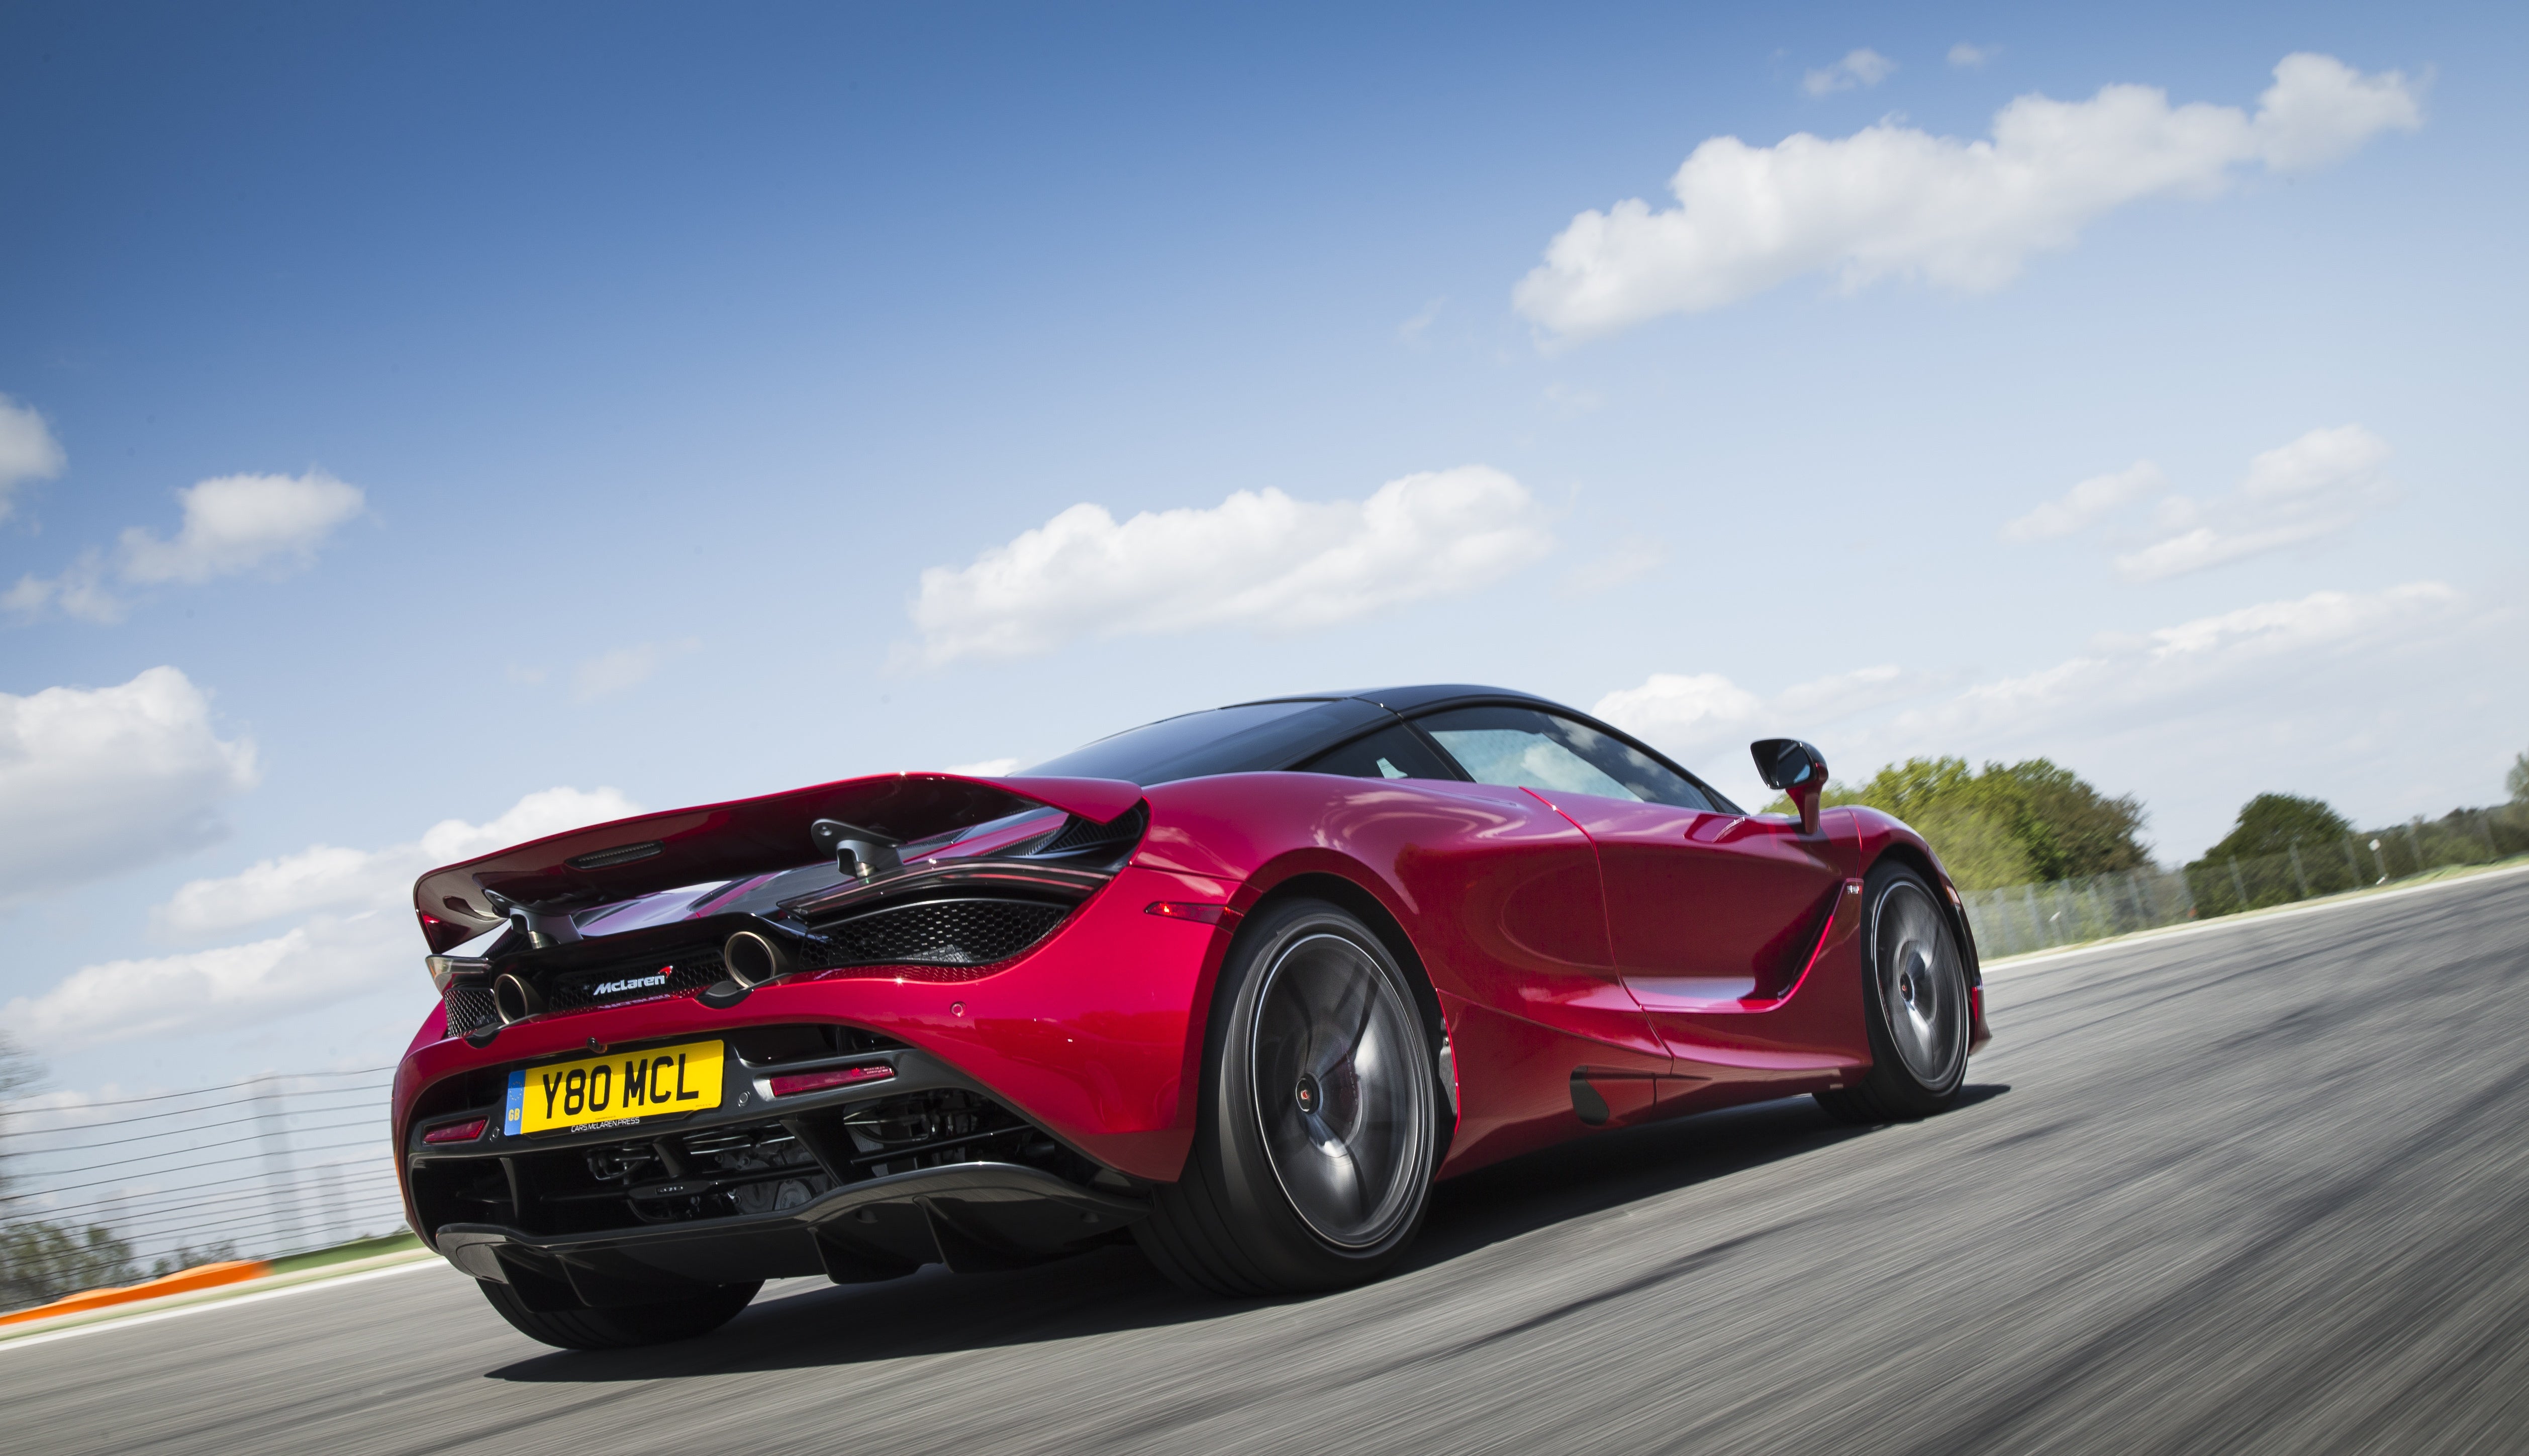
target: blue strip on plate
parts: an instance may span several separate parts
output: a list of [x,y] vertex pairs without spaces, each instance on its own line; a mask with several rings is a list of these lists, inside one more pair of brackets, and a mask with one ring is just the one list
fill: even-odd
[[522,1068],[511,1071],[509,1079],[504,1130],[505,1135],[515,1136],[520,1135],[522,1124],[526,1072]]

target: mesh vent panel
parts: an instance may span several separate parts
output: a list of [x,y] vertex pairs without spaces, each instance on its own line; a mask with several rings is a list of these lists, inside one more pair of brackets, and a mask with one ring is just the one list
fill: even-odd
[[449,1035],[464,1036],[498,1023],[499,1019],[491,992],[487,988],[458,985],[450,987],[443,996]]
[[1067,907],[1035,901],[982,898],[927,901],[884,908],[819,930],[834,945],[840,962],[979,966],[1008,959],[1042,939],[1069,913]]

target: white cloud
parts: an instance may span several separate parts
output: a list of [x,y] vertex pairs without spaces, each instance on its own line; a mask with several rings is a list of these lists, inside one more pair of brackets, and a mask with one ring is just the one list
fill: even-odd
[[1391,480],[1363,502],[1301,503],[1277,490],[1235,493],[1216,508],[1145,512],[1119,523],[1102,505],[1079,504],[961,567],[927,567],[909,611],[922,638],[917,654],[933,666],[971,656],[1004,658],[1041,653],[1082,636],[1172,633],[1229,624],[1274,631],[1321,627],[1414,601],[1477,590],[1538,559],[1553,548],[1542,510],[1513,477],[1485,466],[1465,466]]
[[1592,714],[1647,741],[1703,776],[1745,807],[1759,804],[1772,796],[1756,778],[1745,746],[1758,737],[1788,735],[1815,740],[1823,728],[1924,691],[1926,680],[1884,664],[1795,684],[1768,700],[1718,674],[1652,674],[1641,686],[1609,692],[1594,704]]
[[2124,470],[2084,479],[2057,500],[2044,503],[2028,513],[2010,522],[2001,530],[2004,539],[2018,544],[2071,535],[2114,512],[2155,494],[2166,493],[2169,483],[2165,473],[2150,460],[2139,460]]
[[2237,491],[2209,503],[2167,492],[2167,477],[2148,461],[2078,483],[2070,492],[2004,525],[2001,535],[2008,541],[2023,543],[2066,536],[2100,524],[2150,496],[2161,495],[2147,529],[2127,535],[2133,546],[2113,558],[2118,573],[2131,581],[2156,581],[2338,534],[2394,498],[2382,470],[2392,451],[2385,440],[2356,424],[2317,429],[2255,458]]
[[1947,60],[1951,66],[1963,69],[1979,69],[2000,54],[2002,47],[1998,45],[1982,45],[1962,41],[1953,45],[1947,53]]
[[[138,526],[124,530],[110,571],[128,584],[200,583],[268,566],[278,570],[306,565],[334,529],[363,512],[364,493],[319,470],[300,476],[236,475],[203,480],[177,493],[183,508],[183,523],[172,541]],[[0,597],[0,609],[24,620],[51,612],[102,624],[120,621],[131,607],[108,588],[109,564],[101,553],[89,549],[55,578],[27,574]]]
[[[2061,733],[2094,736],[2141,725],[2160,727],[2207,706],[2250,704],[2277,685],[2292,685],[2328,659],[2379,647],[2396,648],[2449,617],[2459,595],[2444,583],[2423,581],[2366,594],[2325,590],[2300,598],[2259,604],[2138,634],[2104,634],[2087,651],[2049,668],[1971,686],[1947,700],[1897,714],[1887,736],[1903,744],[1950,744],[1947,753],[2010,744],[2028,745]],[[2293,711],[2278,700],[2273,712]]]
[[66,1051],[184,1030],[193,1031],[302,1011],[404,986],[421,994],[420,943],[409,912],[409,884],[423,870],[543,836],[638,812],[618,790],[559,787],[526,795],[500,817],[482,826],[452,819],[433,826],[416,840],[371,851],[322,846],[257,864],[234,877],[190,882],[151,913],[161,930],[188,933],[233,929],[294,914],[306,918],[277,935],[241,944],[93,964],[81,968],[38,996],[16,998],[0,1008],[0,1023],[19,1029],[33,1044]]
[[48,578],[26,574],[5,593],[0,593],[0,608],[23,620],[35,619],[52,610],[65,616],[105,625],[120,621],[128,614],[129,604],[115,595],[105,582],[105,570],[99,554],[92,550],[83,553],[58,576]]
[[575,700],[585,702],[626,691],[651,678],[666,662],[699,649],[699,639],[690,636],[662,642],[650,642],[615,649],[581,663],[573,672],[572,692]]
[[34,407],[19,404],[6,395],[0,395],[0,522],[9,519],[15,512],[15,491],[26,482],[55,478],[65,466],[65,454]]
[[1593,715],[1681,757],[1695,757],[1760,720],[1765,709],[1761,699],[1718,674],[1686,674],[1654,673],[1641,686],[1607,693],[1592,706]]
[[1807,95],[1818,97],[1854,88],[1873,86],[1898,68],[1895,62],[1866,48],[1852,51],[1827,67],[1808,71],[1803,75],[1803,89]]
[[[1915,755],[1958,755],[1972,761],[2045,756],[2070,765],[2113,792],[2142,791],[2167,849],[2181,856],[2219,835],[2236,804],[2263,788],[2284,787],[2340,798],[2378,787],[2387,768],[2413,755],[2374,729],[2381,714],[2402,712],[2404,693],[2383,687],[2408,667],[2428,683],[2439,671],[2427,655],[2449,638],[2480,657],[2484,644],[2466,645],[2460,597],[2443,582],[2422,581],[2369,593],[2331,591],[2253,605],[2146,632],[2101,636],[2085,650],[2044,669],[1953,687],[1889,666],[1839,674],[1762,697],[1718,674],[1660,674],[1600,699],[1594,713],[1671,753],[1746,805],[1766,800],[1743,749],[1748,739],[1784,732],[1817,742],[1845,781],[1865,778],[1885,763]],[[2416,741],[2433,741],[2429,723],[2412,721]],[[2343,770],[2348,757],[2369,770]]]
[[1018,758],[1004,757],[958,765],[952,765],[940,772],[979,778],[997,778],[1011,774],[1022,766]]
[[389,920],[374,915],[355,925],[332,918],[264,941],[160,957],[118,960],[83,967],[39,997],[12,998],[0,1015],[34,1044],[69,1052],[99,1044],[227,1023],[259,1010],[323,1004],[374,987],[362,972],[378,968]]
[[161,666],[142,672],[123,685],[103,688],[52,687],[25,696],[0,693],[0,901],[89,881],[186,853],[225,835],[218,806],[256,782],[255,751],[248,739],[222,740],[211,726],[208,698],[179,670]]
[[262,861],[236,876],[187,882],[170,899],[152,910],[153,922],[181,935],[232,928],[345,900],[375,898],[377,853],[320,843],[298,853]]
[[2136,551],[2116,557],[2116,569],[2127,579],[2151,582],[2338,534],[2392,499],[2393,492],[2380,474],[2391,450],[2384,440],[2357,425],[2311,431],[2291,443],[2257,456],[2237,493],[2204,508],[2175,495],[2165,502],[2160,519],[2171,533]]
[[1665,564],[1669,555],[1664,544],[1647,538],[1637,538],[1617,546],[1598,558],[1573,569],[1564,576],[1562,587],[1565,595],[1574,597],[1595,595],[1647,575]]
[[1446,296],[1432,297],[1416,313],[1399,324],[1396,331],[1399,340],[1410,345],[1425,345],[1427,331],[1438,319],[1447,301]]
[[1553,382],[1544,387],[1543,396],[1558,419],[1569,420],[1595,411],[1604,406],[1604,397],[1592,390],[1560,382]]
[[529,793],[497,819],[479,826],[452,818],[433,826],[417,839],[371,850],[318,844],[293,854],[261,861],[233,876],[188,881],[150,913],[153,922],[162,932],[188,936],[229,930],[312,911],[348,907],[389,911],[403,906],[412,881],[428,869],[571,829],[626,817],[639,811],[621,792],[609,786],[586,791],[565,786]]
[[1545,330],[1569,340],[1612,332],[1662,314],[1698,312],[1742,299],[1806,273],[1833,273],[1848,292],[1892,276],[1962,292],[1989,291],[2013,281],[2031,254],[2070,247],[2089,221],[2124,204],[2158,195],[2215,195],[2251,162],[2281,174],[2333,162],[2383,130],[2413,130],[2421,124],[2419,91],[2398,72],[2364,77],[2332,58],[2300,52],[2282,60],[2255,115],[2202,102],[2174,107],[2158,87],[2109,84],[2087,101],[2060,102],[2033,93],[2013,100],[1995,116],[1992,138],[1965,142],[1884,121],[1841,140],[1797,134],[1768,148],[1724,135],[1701,142],[1670,181],[1679,206],[1658,212],[1639,197],[1577,215],[1513,293],[1517,309]]
[[303,566],[332,530],[362,513],[364,493],[319,470],[299,476],[235,475],[204,480],[178,493],[185,513],[182,527],[176,539],[165,542],[141,527],[127,529],[121,537],[124,578],[136,583],[200,582],[248,571],[277,561]]

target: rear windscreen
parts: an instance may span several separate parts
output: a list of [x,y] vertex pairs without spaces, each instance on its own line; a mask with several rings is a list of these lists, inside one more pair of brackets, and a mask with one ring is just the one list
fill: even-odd
[[1356,699],[1255,703],[1187,714],[1118,733],[1023,771],[1028,776],[1118,779],[1144,785],[1216,774],[1281,769],[1322,743],[1366,723],[1388,717],[1385,710]]

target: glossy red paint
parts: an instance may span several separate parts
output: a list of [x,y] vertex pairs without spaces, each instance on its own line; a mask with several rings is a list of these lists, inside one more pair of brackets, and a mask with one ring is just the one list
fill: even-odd
[[[896,1038],[941,1057],[1080,1153],[1138,1179],[1173,1181],[1192,1143],[1212,986],[1244,913],[1277,892],[1349,897],[1392,920],[1397,951],[1427,979],[1454,1052],[1460,1112],[1443,1176],[1590,1131],[1576,1104],[1576,1074],[1614,1125],[1840,1085],[1869,1066],[1862,1017],[1860,880],[1883,855],[1901,854],[1941,875],[1921,837],[1872,810],[1828,809],[1811,836],[1792,820],[1708,813],[1452,782],[1260,772],[1190,780],[1142,790],[1102,781],[973,781],[944,776],[892,776],[599,826],[424,876],[416,898],[463,899],[480,886],[576,874],[566,860],[649,839],[681,843],[678,875],[705,861],[751,875],[796,862],[803,811],[892,803],[899,824],[1016,801],[1117,816],[1147,801],[1150,826],[1128,864],[1047,940],[1006,964],[955,980],[879,967],[804,973],[764,985],[724,1010],[683,995],[528,1018],[479,1048],[446,1035],[435,1008],[397,1070],[394,1110],[400,1161],[415,1119],[466,1110],[452,1100],[461,1074],[619,1045],[783,1023],[840,1022]],[[790,848],[708,849],[712,826],[739,825],[748,843],[788,824]],[[610,892],[632,893],[663,874],[636,861],[605,873]],[[1975,1045],[1990,1038],[1975,997]]]

